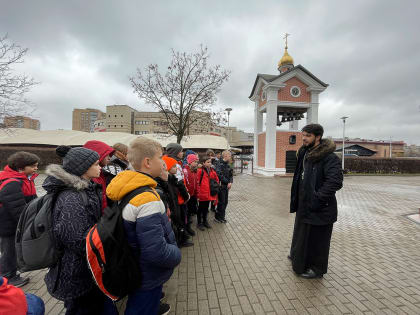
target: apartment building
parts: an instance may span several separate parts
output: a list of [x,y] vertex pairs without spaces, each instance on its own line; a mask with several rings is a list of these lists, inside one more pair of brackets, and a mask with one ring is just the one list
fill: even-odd
[[[171,134],[166,114],[162,112],[138,111],[127,105],[111,105],[106,107],[106,117],[103,119],[99,119],[94,123],[93,132],[124,132],[138,135],[151,134]],[[212,120],[210,113],[195,111],[190,114],[193,122],[185,132],[186,135],[190,135],[209,134],[224,137],[229,141],[230,145],[241,148],[245,153],[252,153],[253,143],[253,133],[247,133],[234,127],[217,126]]]
[[4,126],[7,128],[24,128],[29,129],[40,130],[40,122],[39,120],[24,116],[9,116],[4,118]]
[[[359,138],[351,139],[346,138],[345,143],[345,152],[347,147],[350,145],[358,145],[371,151],[375,152],[371,157],[383,158],[396,157],[400,157],[404,156],[404,148],[405,144],[404,141],[376,140],[368,140]],[[333,139],[337,146],[337,150],[342,148],[342,139]],[[390,150],[392,152],[390,155]]]
[[84,131],[85,132],[93,132],[94,130],[94,124],[97,120],[104,119],[105,117],[105,113],[97,109],[85,108],[87,109],[75,109],[77,108],[73,109],[72,118],[72,130]]
[[134,119],[136,110],[127,105],[112,105],[106,107],[106,124],[105,122],[106,131],[111,132],[122,132],[134,134]]
[[136,112],[134,120],[134,134],[138,135],[147,134],[166,134],[171,133],[168,126],[168,122],[164,113],[158,112]]
[[[111,105],[106,107],[106,114],[104,119],[98,119],[93,125],[93,131],[98,132],[123,132],[140,135],[143,134],[166,134],[171,133],[166,115],[162,112],[138,111],[127,105]],[[191,116],[194,121],[190,127],[186,131],[186,135],[199,134],[210,134],[212,126],[211,115],[207,113],[195,111],[191,113]]]

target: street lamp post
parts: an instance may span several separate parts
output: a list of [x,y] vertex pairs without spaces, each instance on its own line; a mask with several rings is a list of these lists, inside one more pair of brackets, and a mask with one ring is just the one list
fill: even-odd
[[350,117],[344,116],[339,119],[342,119],[343,123],[343,131],[342,148],[342,169],[344,172],[344,163],[345,147],[345,127],[346,119]]
[[390,148],[390,159],[392,159],[392,135],[390,138],[389,148],[390,146],[389,150]]
[[225,111],[227,112],[228,116],[228,132],[229,142],[231,141],[230,136],[230,113],[232,110],[232,108],[226,108]]

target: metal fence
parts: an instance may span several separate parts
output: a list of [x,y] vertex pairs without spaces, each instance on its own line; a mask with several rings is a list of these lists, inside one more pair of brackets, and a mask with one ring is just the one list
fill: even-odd
[[244,173],[253,174],[253,156],[245,156],[235,155],[234,158],[234,173],[237,174],[241,173],[242,174]]

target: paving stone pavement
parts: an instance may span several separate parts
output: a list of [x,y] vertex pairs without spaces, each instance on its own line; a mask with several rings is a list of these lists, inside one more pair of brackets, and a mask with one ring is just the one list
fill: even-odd
[[[420,177],[346,177],[344,187],[338,194],[339,220],[334,226],[330,256],[329,270],[323,279],[305,280],[295,275],[287,258],[291,240],[294,218],[288,211],[291,178],[266,178],[241,175],[236,176],[227,211],[228,224],[212,223],[213,228],[202,232],[197,230],[193,247],[182,249],[182,261],[165,287],[166,300],[172,307],[171,314],[183,315],[206,314],[420,314],[420,226],[403,215],[417,212],[420,205]],[[45,301],[47,314],[63,314],[63,303],[50,297],[46,290],[43,280],[44,271],[30,272],[31,282],[23,289],[41,296]]]

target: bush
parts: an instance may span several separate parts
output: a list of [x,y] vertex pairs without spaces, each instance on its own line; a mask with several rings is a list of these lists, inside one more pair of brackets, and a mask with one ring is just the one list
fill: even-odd
[[420,159],[412,158],[373,158],[351,157],[345,157],[345,168],[346,172],[355,173],[382,174],[420,174]]

